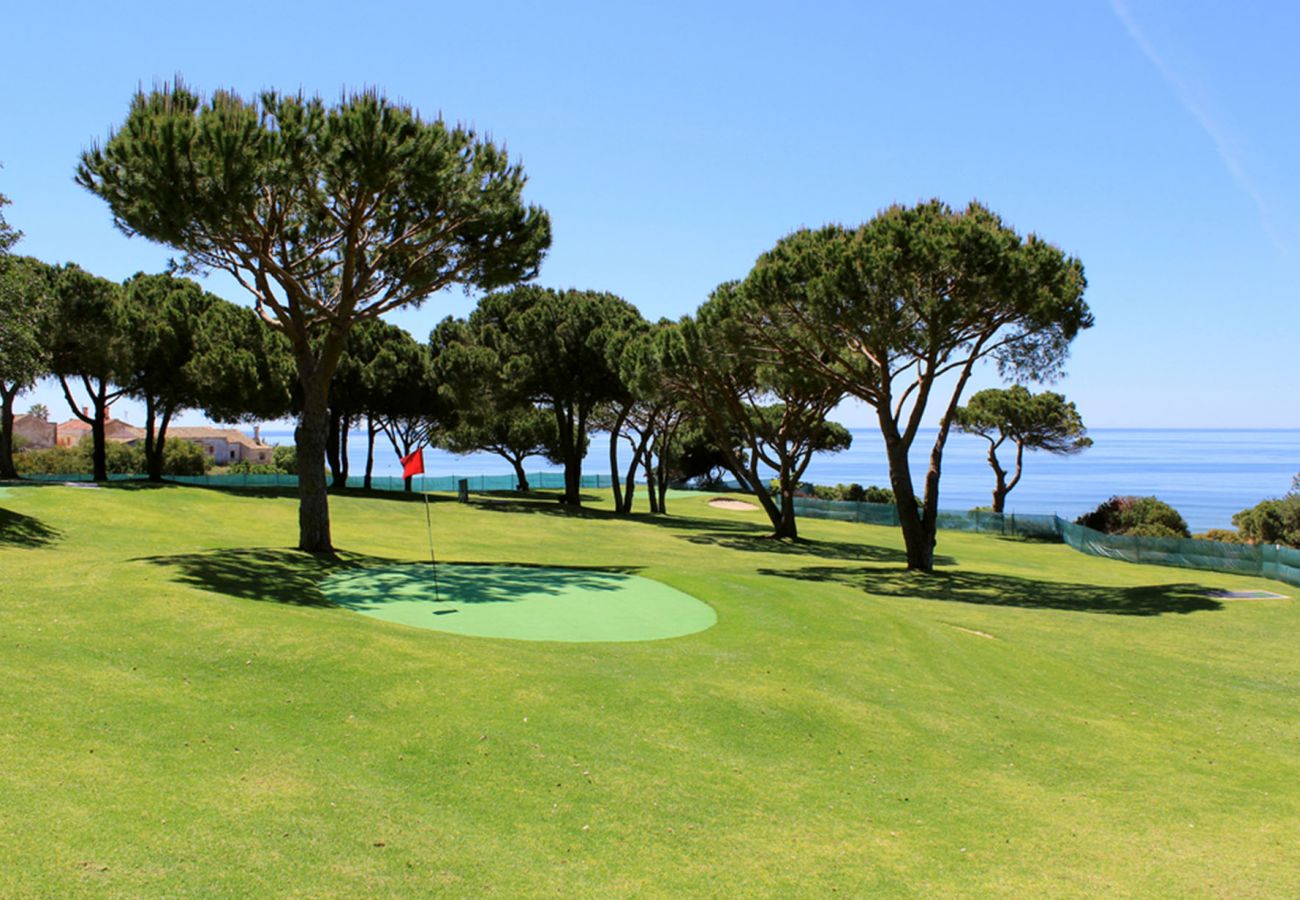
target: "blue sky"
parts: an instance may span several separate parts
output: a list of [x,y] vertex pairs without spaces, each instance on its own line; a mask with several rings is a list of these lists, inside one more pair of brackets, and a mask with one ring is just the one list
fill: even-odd
[[[615,291],[654,317],[689,313],[722,280],[744,276],[756,256],[795,227],[865,220],[885,205],[937,196],[955,205],[980,198],[1022,231],[1035,231],[1084,260],[1097,326],[1077,340],[1062,389],[1093,427],[1300,427],[1300,371],[1294,350],[1300,299],[1300,171],[1297,166],[1300,5],[1141,1],[1037,3],[505,3],[129,5],[21,4],[7,11],[0,81],[0,190],[13,200],[5,215],[28,235],[17,250],[51,261],[72,261],[115,279],[163,267],[170,251],[115,232],[104,204],[71,182],[78,153],[123,119],[132,91],[180,73],[196,89],[298,89],[334,98],[345,87],[376,86],[432,115],[468,123],[506,143],[530,175],[528,198],[551,211],[555,239],[539,281]],[[441,316],[466,312],[472,301],[456,293],[392,317],[422,339]],[[42,399],[61,420],[67,409],[58,391],[43,386],[18,405]],[[845,407],[839,417],[850,426],[869,423],[867,410]],[[213,277],[209,288],[245,303],[236,285]]]

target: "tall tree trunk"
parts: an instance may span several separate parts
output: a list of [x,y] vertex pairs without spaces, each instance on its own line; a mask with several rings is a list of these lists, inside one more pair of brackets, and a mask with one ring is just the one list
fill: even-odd
[[656,489],[656,482],[652,462],[650,455],[643,445],[641,453],[648,494],[650,514],[659,514],[658,497]]
[[895,496],[895,503],[905,544],[908,569],[930,572],[933,568],[933,542],[926,538],[921,510],[917,506],[908,457],[908,449],[888,411],[888,404],[881,404],[878,413],[886,446],[886,453],[889,465],[891,486]]
[[92,457],[93,481],[98,482],[104,482],[108,481],[106,458],[106,383],[101,381],[98,393],[92,394],[94,405],[94,413],[91,425],[92,443]]
[[1007,495],[1019,482],[1023,468],[1023,453],[1025,445],[1023,441],[1017,441],[1015,470],[1012,479],[1004,481],[1003,475],[999,470],[998,487],[1000,496],[995,496],[995,511],[1000,513],[1004,512],[1005,500]]
[[621,483],[621,474],[618,462],[618,444],[623,425],[626,421],[627,409],[620,409],[613,426],[610,430],[609,455],[613,501],[613,507],[616,512],[624,512],[624,498]]
[[519,492],[528,493],[530,489],[528,478],[523,466],[523,459],[526,457],[507,457],[512,464],[515,472],[517,483],[517,489]]
[[352,418],[345,412],[341,420],[339,453],[340,461],[341,484],[335,486],[346,489],[350,471],[350,464],[348,448],[348,440]]
[[[650,432],[641,432],[640,440],[633,446],[633,455],[626,472],[624,493],[622,506],[618,509],[621,513],[628,514],[632,512],[635,490],[635,482],[637,469],[649,464],[646,455]],[[652,513],[654,510],[654,502],[652,497],[651,503]],[[648,487],[653,490],[652,482],[648,482]]]
[[14,479],[18,478],[13,458],[13,444],[14,404],[18,391],[18,386],[16,382],[11,388],[0,384],[0,478],[7,479]]
[[776,530],[776,537],[794,540],[798,538],[798,532],[794,500],[794,490],[789,487],[783,486],[781,493],[782,499],[780,513],[780,522]]
[[325,449],[326,460],[330,470],[332,487],[337,489],[344,486],[341,482],[342,471],[340,463],[339,451],[340,443],[340,423],[341,415],[331,408],[328,412],[328,426]]
[[146,470],[148,481],[160,483],[163,479],[165,435],[172,413],[171,407],[165,407],[159,419],[155,398],[146,396],[146,427],[145,450]]
[[581,487],[581,474],[585,445],[587,412],[583,409],[573,410],[556,409],[564,468],[565,488],[561,502],[580,508],[582,502]]
[[721,450],[728,467],[741,485],[748,488],[763,509],[773,527],[773,537],[781,537],[783,510],[773,498],[770,489],[763,482],[757,471],[756,455],[751,451],[748,459],[741,459],[728,445],[725,438],[718,440],[718,435],[725,435],[725,431],[719,429],[714,434],[714,438]]
[[372,490],[372,479],[374,456],[374,447],[377,430],[374,423],[372,416],[368,414],[366,418],[367,424],[367,452],[363,485],[363,489],[367,491]]
[[666,504],[667,478],[667,464],[664,457],[661,452],[656,465],[658,500],[659,507],[658,511],[662,516],[667,514]]
[[297,455],[299,494],[299,549],[311,553],[333,553],[331,535],[325,466],[325,457],[329,426],[328,391],[329,377],[320,377],[315,360],[310,360],[305,371],[300,359],[300,380],[304,394],[303,408],[295,435]]
[[988,453],[988,461],[995,475],[995,484],[992,496],[992,509],[994,513],[1003,513],[1005,498],[1007,491],[1005,472],[1002,468],[996,454],[997,448],[1000,441],[995,442],[990,439],[990,447]]
[[656,443],[659,447],[657,462],[659,502],[660,513],[666,515],[666,492],[668,488],[668,475],[671,464],[671,448],[680,423],[680,418],[676,423],[672,423],[670,419],[657,438]]
[[776,524],[775,537],[795,540],[798,536],[794,498],[797,486],[797,478],[792,473],[791,467],[788,459],[783,456],[780,460],[781,464],[778,473],[778,481],[781,500],[780,509],[780,521]]
[[162,480],[162,450],[157,432],[157,402],[151,393],[144,396],[144,472],[150,481],[154,483]]
[[581,482],[582,452],[576,445],[569,450],[564,462],[565,489],[563,497],[563,503],[574,506],[581,506]]

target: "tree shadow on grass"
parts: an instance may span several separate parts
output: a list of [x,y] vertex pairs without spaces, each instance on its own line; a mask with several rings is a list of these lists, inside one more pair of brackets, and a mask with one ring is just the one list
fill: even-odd
[[336,572],[373,566],[392,564],[396,560],[340,551],[332,556],[311,554],[292,549],[268,548],[238,548],[168,556],[139,557],[130,561],[148,563],[166,568],[173,572],[173,580],[186,585],[237,598],[304,606],[332,606],[320,591],[318,585],[322,579]]
[[629,579],[639,567],[555,567],[509,563],[441,563],[436,569],[422,562],[351,570],[331,579],[328,589],[329,600],[355,610],[376,609],[388,603],[408,601],[431,602],[436,600],[465,604],[499,603],[581,592],[615,592],[625,589]]
[[0,507],[0,546],[28,548],[39,548],[49,545],[62,537],[62,532],[44,523],[40,519]]
[[[241,497],[286,499],[297,500],[299,496],[297,487],[291,486],[257,485],[224,485],[180,484],[179,486],[197,488]],[[349,488],[339,489],[329,488],[328,495],[332,498],[342,497],[387,500],[391,502],[420,503],[425,502],[425,495],[419,492],[368,490],[360,488]],[[433,504],[455,502],[455,498],[445,494],[441,495],[430,493],[427,501]]]
[[[727,531],[713,531],[677,536],[694,544],[719,546],[731,550],[846,560],[858,560],[880,563],[906,563],[906,553],[902,550],[855,542],[800,539],[790,541],[773,538],[769,529],[757,528],[751,533],[737,533],[740,528]],[[956,562],[949,557],[935,556],[936,565],[952,565]],[[717,525],[709,519],[708,525]]]
[[1191,582],[1124,587],[1055,582],[984,573],[956,572],[915,573],[902,569],[865,570],[839,567],[809,567],[797,570],[761,569],[760,574],[810,581],[837,583],[859,588],[873,595],[1024,608],[1053,609],[1114,615],[1149,616],[1221,610],[1224,605],[1207,595],[1209,588]]

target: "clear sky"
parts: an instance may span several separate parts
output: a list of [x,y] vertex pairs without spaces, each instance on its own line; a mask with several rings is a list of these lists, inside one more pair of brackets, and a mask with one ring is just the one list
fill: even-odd
[[[795,227],[864,221],[885,205],[938,196],[956,206],[980,198],[1022,231],[1034,231],[1084,260],[1097,326],[1077,340],[1062,389],[1093,427],[1300,427],[1300,369],[1295,348],[1300,307],[1300,100],[1300,5],[1283,2],[1240,4],[1155,0],[898,3],[279,3],[12,4],[5,12],[0,75],[0,190],[13,200],[5,215],[27,235],[16,251],[116,278],[161,269],[172,252],[114,231],[106,205],[72,183],[78,153],[123,120],[132,91],[180,73],[195,89],[300,89],[332,99],[345,87],[375,86],[433,116],[465,122],[505,143],[531,176],[526,196],[551,212],[555,241],[538,279],[544,284],[614,290],[653,318],[690,313],[719,281],[744,276],[756,256]],[[392,317],[422,339],[444,314],[466,312],[472,302],[457,293]],[[45,401],[59,420],[68,415],[60,394],[46,385],[19,402]],[[208,289],[246,303],[233,283],[213,277]],[[844,408],[840,417],[848,425],[868,424],[867,410]]]

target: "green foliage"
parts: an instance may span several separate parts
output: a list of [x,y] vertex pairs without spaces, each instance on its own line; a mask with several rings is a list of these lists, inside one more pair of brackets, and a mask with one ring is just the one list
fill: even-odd
[[[987,389],[974,394],[967,405],[954,410],[952,419],[958,430],[983,437],[988,443],[988,462],[996,475],[991,511],[1003,513],[1006,496],[1022,479],[1024,450],[1040,450],[1059,455],[1075,454],[1092,445],[1076,408],[1060,394],[1048,391],[1034,395],[1021,385],[1014,385],[1007,389]],[[998,456],[998,449],[1008,441],[1015,447],[1015,462],[1010,480]]]
[[482,451],[496,453],[511,461],[520,461],[534,455],[542,455],[552,462],[560,464],[555,416],[549,411],[530,405],[500,409],[489,406],[483,408],[458,411],[455,425],[437,431],[432,437],[433,445],[459,455]]
[[195,281],[166,274],[149,275],[138,273],[125,281],[123,297],[127,351],[123,369],[115,378],[131,395],[145,402],[149,410],[164,414],[194,407],[198,403],[196,383],[189,365],[195,354],[196,334],[210,307],[219,299],[205,292]]
[[1266,499],[1253,507],[1234,514],[1232,521],[1239,531],[1243,541],[1250,543],[1278,544],[1300,548],[1300,491],[1294,490],[1279,499]]
[[[87,436],[71,447],[59,447],[25,451],[15,456],[15,464],[19,474],[40,474],[57,475],[88,474],[93,472],[91,439]],[[199,445],[185,440],[173,439],[165,442],[163,456],[163,474],[168,475],[202,475],[211,467],[211,461]],[[128,444],[109,440],[105,444],[107,473],[114,475],[138,475],[147,472],[143,443]]]
[[15,387],[20,391],[27,388],[48,371],[47,337],[48,322],[53,296],[50,267],[36,259],[0,254],[0,386],[7,390]]
[[252,309],[214,298],[206,310],[194,336],[194,357],[187,363],[188,374],[194,384],[198,406],[214,421],[228,423],[262,421],[284,417],[292,410],[294,389],[298,386],[291,349],[286,336],[271,327]]
[[[451,284],[468,283],[490,288],[532,277],[550,241],[549,219],[541,209],[523,204],[524,173],[500,148],[467,129],[422,119],[412,107],[391,102],[374,90],[347,94],[332,107],[319,98],[265,91],[252,100],[224,90],[204,99],[178,82],[133,97],[126,123],[82,155],[76,180],[108,203],[120,228],[182,250],[193,264],[247,275],[258,299],[289,333],[313,334],[337,317],[368,318],[426,297]],[[280,299],[258,288],[257,277],[270,277],[283,291]],[[296,308],[303,320],[295,325],[284,314]]]
[[984,437],[995,445],[1008,440],[1020,447],[1062,455],[1078,453],[1092,445],[1074,403],[1065,400],[1063,395],[1050,391],[1034,394],[1021,385],[1013,385],[1006,389],[985,389],[974,394],[966,405],[954,411],[953,421],[959,430]]
[[[859,227],[830,226],[796,231],[760,257],[740,292],[739,317],[751,337],[749,356],[758,363],[824,380],[880,411],[879,417],[891,469],[891,487],[904,493],[898,508],[911,568],[931,570],[936,526],[940,468],[933,465],[925,477],[924,510],[912,502],[913,482],[908,455],[931,400],[940,401],[944,419],[957,404],[975,366],[985,359],[994,361],[1003,375],[1042,381],[1060,374],[1071,340],[1093,321],[1083,297],[1085,282],[1081,263],[1033,234],[1023,237],[983,205],[973,202],[960,212],[935,199],[913,207],[893,206]],[[940,460],[948,430],[940,428],[929,458]],[[936,381],[947,374],[951,392],[945,397],[934,393]]]
[[1245,543],[1241,534],[1237,531],[1229,529],[1215,528],[1200,534],[1195,534],[1191,537],[1197,539],[1224,543],[1239,544]]
[[137,91],[124,125],[82,155],[76,180],[108,203],[117,225],[128,234],[138,234],[180,250],[189,268],[226,270],[250,291],[260,314],[284,333],[292,347],[300,391],[300,549],[318,552],[332,550],[323,462],[330,416],[327,405],[330,383],[352,326],[457,285],[493,289],[534,276],[551,239],[546,212],[523,203],[524,173],[499,147],[466,129],[423,119],[411,107],[389,101],[376,91],[346,94],[333,106],[317,98],[267,91],[250,100],[225,90],[203,99],[178,81],[149,92]]
[[842,390],[817,373],[766,361],[761,351],[762,336],[750,318],[752,307],[739,283],[720,284],[693,317],[684,318],[677,329],[665,336],[662,372],[667,387],[706,427],[713,443],[726,458],[727,466],[758,498],[779,537],[797,537],[793,503],[774,504],[760,474],[763,466],[778,473],[777,493],[788,500],[793,496],[814,453],[842,451],[852,442],[848,430],[826,418],[843,396]]
[[[73,263],[52,272],[54,289],[48,335],[52,373],[64,378],[86,378],[98,382],[100,387],[125,380],[130,374],[131,360],[130,330],[132,322],[128,316],[121,286],[109,280],[92,275]],[[121,395],[121,390],[111,392],[112,396]]]
[[1153,497],[1115,496],[1101,503],[1095,510],[1078,518],[1075,523],[1106,533],[1144,536],[1189,538],[1190,534],[1185,520],[1173,507]]
[[230,474],[269,475],[283,474],[278,467],[273,464],[263,464],[253,463],[246,460],[241,460],[233,463],[227,467],[226,472]]
[[297,460],[296,447],[291,444],[276,446],[272,453],[272,464],[277,471],[287,474],[297,473]]
[[671,465],[669,475],[670,483],[679,484],[697,481],[702,485],[717,485],[724,481],[728,472],[728,457],[716,443],[702,417],[693,416],[686,419],[673,437],[673,446],[669,454]]
[[15,467],[20,474],[78,474],[91,472],[88,440],[84,439],[78,445],[71,447],[60,446],[46,449],[27,450],[15,456]]
[[4,215],[3,208],[11,203],[7,196],[0,192],[0,255],[6,254],[22,237],[22,232],[15,229],[8,223]]
[[555,422],[555,452],[564,465],[566,476],[565,502],[580,504],[579,480],[592,417],[601,405],[621,398],[625,390],[620,371],[621,353],[631,339],[647,326],[637,309],[611,293],[571,289],[562,291],[533,285],[524,285],[485,296],[466,320],[444,319],[430,337],[437,354],[437,378],[458,409],[473,412],[476,406],[505,411],[531,405],[548,408]]
[[872,485],[865,488],[857,483],[830,485],[801,485],[802,492],[817,499],[840,501],[862,502],[893,505],[895,496],[890,489]]

